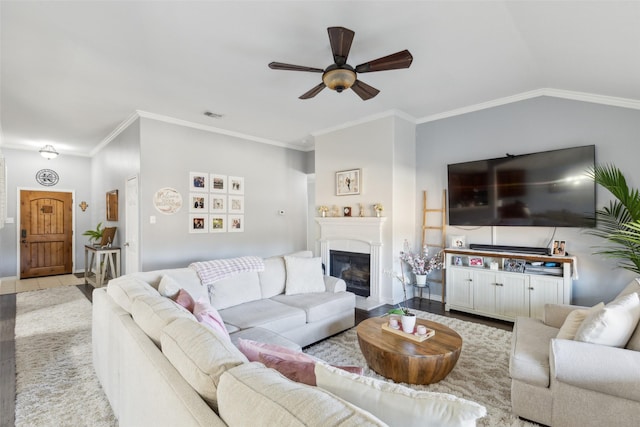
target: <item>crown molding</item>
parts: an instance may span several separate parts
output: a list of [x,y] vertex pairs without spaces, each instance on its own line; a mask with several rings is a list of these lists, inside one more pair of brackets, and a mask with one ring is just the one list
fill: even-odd
[[117,137],[121,133],[125,130],[139,118],[139,116],[136,111],[121,123],[105,138],[90,152],[89,156],[92,157],[96,154]]
[[361,118],[356,120],[343,123],[343,124],[313,132],[310,134],[314,137],[353,127],[354,126],[364,124],[385,118],[392,117],[397,117],[414,124],[418,124],[417,119],[414,117],[400,110],[394,109]]
[[633,109],[640,109],[640,101],[627,98],[615,97],[588,93],[549,88],[542,88],[477,104],[464,107],[424,117],[415,121],[418,124],[426,123],[491,108],[492,108],[534,98],[544,96],[594,103],[611,106]]

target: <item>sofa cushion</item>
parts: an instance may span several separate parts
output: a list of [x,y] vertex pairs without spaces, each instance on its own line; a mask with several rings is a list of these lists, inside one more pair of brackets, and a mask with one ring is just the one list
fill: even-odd
[[107,294],[121,307],[128,313],[131,313],[133,301],[139,296],[144,295],[159,296],[158,291],[148,283],[136,277],[122,276],[115,279],[109,280],[107,287]]
[[618,347],[624,347],[629,340],[640,320],[640,298],[637,293],[632,292],[613,301],[602,308],[589,314],[576,333],[575,340],[597,344]]
[[559,329],[548,326],[537,319],[525,317],[518,317],[515,322],[512,337],[512,346],[509,367],[509,371],[511,378],[516,379],[535,386],[544,387],[549,387],[550,382],[549,378],[550,374],[549,356],[550,340],[557,336]]
[[249,362],[244,356],[229,340],[214,332],[205,326],[188,319],[177,319],[164,328],[161,335],[162,352],[183,377],[213,409],[217,411],[217,388],[222,374],[228,369]]
[[[624,288],[616,298],[616,299],[634,292],[640,294],[640,278],[635,278]],[[625,348],[637,351],[640,351],[640,323],[636,328],[634,332],[628,342]]]
[[604,307],[604,303],[600,303],[590,308],[578,309],[574,310],[568,315],[560,329],[557,336],[558,339],[566,339],[573,340],[577,331],[585,319],[590,313],[598,310]]
[[[249,329],[239,330],[238,327],[236,332],[230,333],[232,342],[239,348],[239,343],[241,339],[256,341],[277,345],[298,352],[302,350],[300,345],[270,330],[258,327],[248,328]],[[227,324],[228,329],[231,326]]]
[[226,308],[236,306],[248,302],[259,300],[262,298],[258,273],[256,272],[242,272],[216,282],[209,286],[209,298],[212,304],[218,311]]
[[322,261],[320,257],[312,258],[307,258],[288,256],[284,257],[286,268],[286,275],[285,294],[290,295],[315,292],[325,292],[325,287],[322,270]]
[[331,293],[327,292],[318,292],[314,293],[309,293],[293,295],[279,295],[272,298],[275,301],[304,310],[306,314],[306,321],[309,323],[323,320],[349,310],[353,311],[355,306],[355,294],[348,292]]
[[186,318],[192,321],[196,321],[195,317],[185,309],[179,306],[171,300],[158,294],[157,296],[147,295],[141,295],[133,301],[131,314],[136,323],[149,337],[155,344],[159,346],[161,333],[163,328],[174,320],[181,318]]
[[486,415],[486,408],[474,402],[459,398],[450,394],[413,390],[408,387],[383,381],[377,379],[350,373],[340,369],[321,363],[317,363],[315,369],[317,383],[318,387],[328,391],[357,406],[368,411],[390,425],[433,427],[476,426],[476,420]]
[[615,299],[628,295],[632,293],[636,293],[640,294],[640,278],[635,278],[617,295]]
[[178,294],[181,288],[180,284],[174,279],[172,277],[165,274],[162,277],[158,285],[157,291],[163,296],[167,297],[172,298]]
[[264,328],[276,332],[282,332],[302,326],[306,325],[306,315],[303,310],[280,303],[271,299],[265,299],[261,300],[248,302],[239,306],[235,306],[219,311],[225,323],[233,325],[241,329],[256,327]]
[[255,427],[288,426],[305,426],[314,427],[337,426],[345,427],[352,426],[383,426],[387,425],[366,411],[332,395],[326,391],[289,380],[277,372],[258,363],[253,362],[235,367],[227,371],[222,375],[218,389],[218,403],[219,413],[224,422],[231,426],[241,426],[248,425],[247,414],[257,414],[251,418],[250,424]]

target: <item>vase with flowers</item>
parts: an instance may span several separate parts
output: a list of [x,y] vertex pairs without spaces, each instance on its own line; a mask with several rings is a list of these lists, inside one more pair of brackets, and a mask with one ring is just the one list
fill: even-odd
[[407,250],[401,252],[400,259],[408,265],[411,269],[416,278],[416,285],[426,285],[426,277],[433,271],[441,269],[443,265],[442,251],[438,252],[435,256],[429,256],[427,246],[425,245],[420,253],[417,254]]
[[381,215],[383,210],[383,206],[381,203],[377,203],[373,205],[373,207],[377,217],[381,217]]
[[329,209],[327,206],[326,206],[323,205],[318,207],[318,211],[320,212],[321,217],[326,217],[326,215]]

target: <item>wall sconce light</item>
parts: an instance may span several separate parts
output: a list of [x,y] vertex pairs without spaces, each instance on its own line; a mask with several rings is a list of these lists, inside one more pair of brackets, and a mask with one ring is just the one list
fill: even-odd
[[82,201],[79,205],[79,206],[82,210],[83,212],[87,209],[88,205],[86,202],[87,201]]
[[46,145],[39,150],[39,151],[41,155],[49,160],[54,158],[58,156],[59,154],[52,145]]

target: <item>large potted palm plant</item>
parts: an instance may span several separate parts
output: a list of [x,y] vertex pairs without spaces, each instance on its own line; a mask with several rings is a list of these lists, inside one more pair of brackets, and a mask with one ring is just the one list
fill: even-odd
[[616,199],[609,202],[608,206],[596,210],[597,227],[586,231],[591,234],[602,238],[613,245],[600,247],[595,253],[619,260],[618,266],[640,275],[640,193],[637,189],[629,188],[622,172],[614,165],[597,165],[588,173],[596,183],[609,191]]

